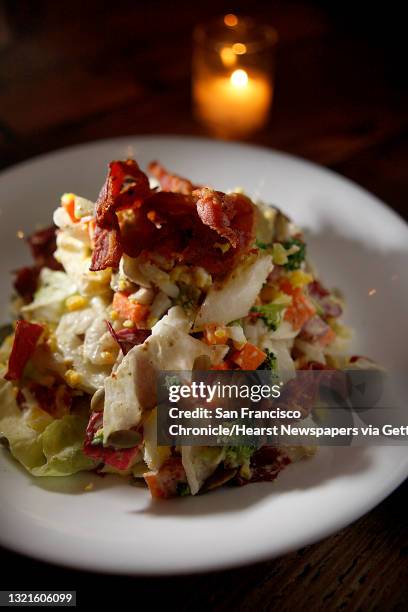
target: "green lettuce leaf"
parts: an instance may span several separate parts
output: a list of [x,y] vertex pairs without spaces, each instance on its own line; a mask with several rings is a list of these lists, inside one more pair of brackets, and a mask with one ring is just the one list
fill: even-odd
[[7,440],[11,454],[34,476],[65,476],[84,470],[89,470],[95,467],[95,462],[84,454],[82,449],[87,421],[86,415],[73,414],[67,415],[60,419],[45,418],[41,420],[42,426],[39,427],[37,418],[35,430],[30,424],[30,411],[21,411],[16,402],[12,383],[0,381],[0,437]]
[[22,307],[21,311],[26,319],[58,323],[64,311],[65,300],[77,291],[76,286],[64,271],[55,271],[45,268],[41,271],[40,278],[40,284],[34,296],[34,300],[29,304]]

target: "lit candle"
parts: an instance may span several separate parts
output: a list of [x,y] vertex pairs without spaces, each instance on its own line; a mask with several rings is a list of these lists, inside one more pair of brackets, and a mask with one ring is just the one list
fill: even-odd
[[273,96],[273,52],[277,39],[276,31],[268,26],[262,25],[249,18],[239,18],[235,15],[229,14],[222,18],[196,28],[193,68],[193,95],[197,117],[217,136],[228,138],[244,138],[262,127],[267,119]]
[[248,73],[242,69],[236,69],[228,76],[211,76],[197,80],[194,84],[194,95],[198,114],[204,122],[208,124],[216,134],[222,137],[233,135],[239,137],[244,137],[262,127],[267,118],[272,99],[272,87],[268,79],[260,73]]

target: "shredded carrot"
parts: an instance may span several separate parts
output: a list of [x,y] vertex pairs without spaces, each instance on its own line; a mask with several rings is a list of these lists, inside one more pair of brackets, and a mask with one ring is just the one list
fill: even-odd
[[75,223],[76,223],[80,220],[76,218],[75,213],[75,198],[73,194],[64,194],[64,195],[61,202],[63,207],[70,217],[71,221]]
[[117,312],[119,316],[136,324],[140,323],[146,319],[149,313],[149,309],[147,306],[134,301],[129,300],[126,294],[120,292],[116,292],[113,298],[112,309]]
[[284,319],[290,323],[294,329],[300,329],[316,312],[316,310],[305,295],[300,288],[293,288],[292,292],[293,300],[292,305],[287,308],[284,315]]
[[241,350],[236,352],[232,355],[231,360],[236,364],[243,370],[256,370],[259,365],[266,359],[266,354],[257,347],[251,343],[247,342]]

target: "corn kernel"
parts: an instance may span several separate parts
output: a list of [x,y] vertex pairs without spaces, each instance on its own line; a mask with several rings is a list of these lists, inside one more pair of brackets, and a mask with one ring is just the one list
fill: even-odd
[[111,351],[102,351],[101,354],[101,359],[108,365],[113,364],[115,361],[115,357]]
[[68,384],[73,387],[77,386],[80,382],[81,381],[81,377],[79,373],[71,369],[66,371],[65,375],[65,379]]
[[66,205],[70,204],[71,201],[75,199],[75,194],[71,193],[64,193],[61,198],[61,204],[64,205],[64,204]]
[[135,326],[134,322],[129,319],[128,319],[123,322],[123,327],[128,328],[133,328]]
[[113,310],[111,310],[110,314],[110,318],[112,321],[116,321],[119,317],[119,315],[117,311]]
[[94,486],[95,485],[91,482],[89,483],[84,487],[84,491],[88,492],[93,490]]
[[217,338],[221,338],[226,337],[226,331],[221,328],[217,328],[214,333],[214,334]]
[[313,276],[300,270],[296,270],[289,273],[289,279],[293,287],[297,288],[301,288],[309,284],[313,281]]
[[65,305],[68,311],[72,312],[73,311],[79,310],[83,308],[87,305],[88,301],[84,297],[77,294],[69,297],[65,300]]

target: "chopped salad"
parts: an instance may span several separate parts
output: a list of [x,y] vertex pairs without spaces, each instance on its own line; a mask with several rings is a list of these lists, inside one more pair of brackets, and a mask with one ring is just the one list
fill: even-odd
[[111,161],[106,181],[96,202],[65,192],[53,216],[53,225],[27,238],[35,263],[15,272],[13,310],[16,318],[12,332],[6,336],[0,350],[0,435],[14,456],[33,476],[67,476],[83,470],[110,473],[145,482],[154,498],[194,495],[223,485],[273,480],[284,467],[315,452],[310,447],[158,446],[157,439],[156,376],[160,370],[193,370],[199,361],[201,369],[228,370],[272,369],[285,381],[292,379],[297,369],[345,368],[350,360],[344,353],[349,331],[340,321],[343,307],[340,295],[324,287],[308,259],[303,233],[278,208],[253,201],[240,189],[225,194],[168,172],[159,162],[151,162],[146,175],[134,160]]

